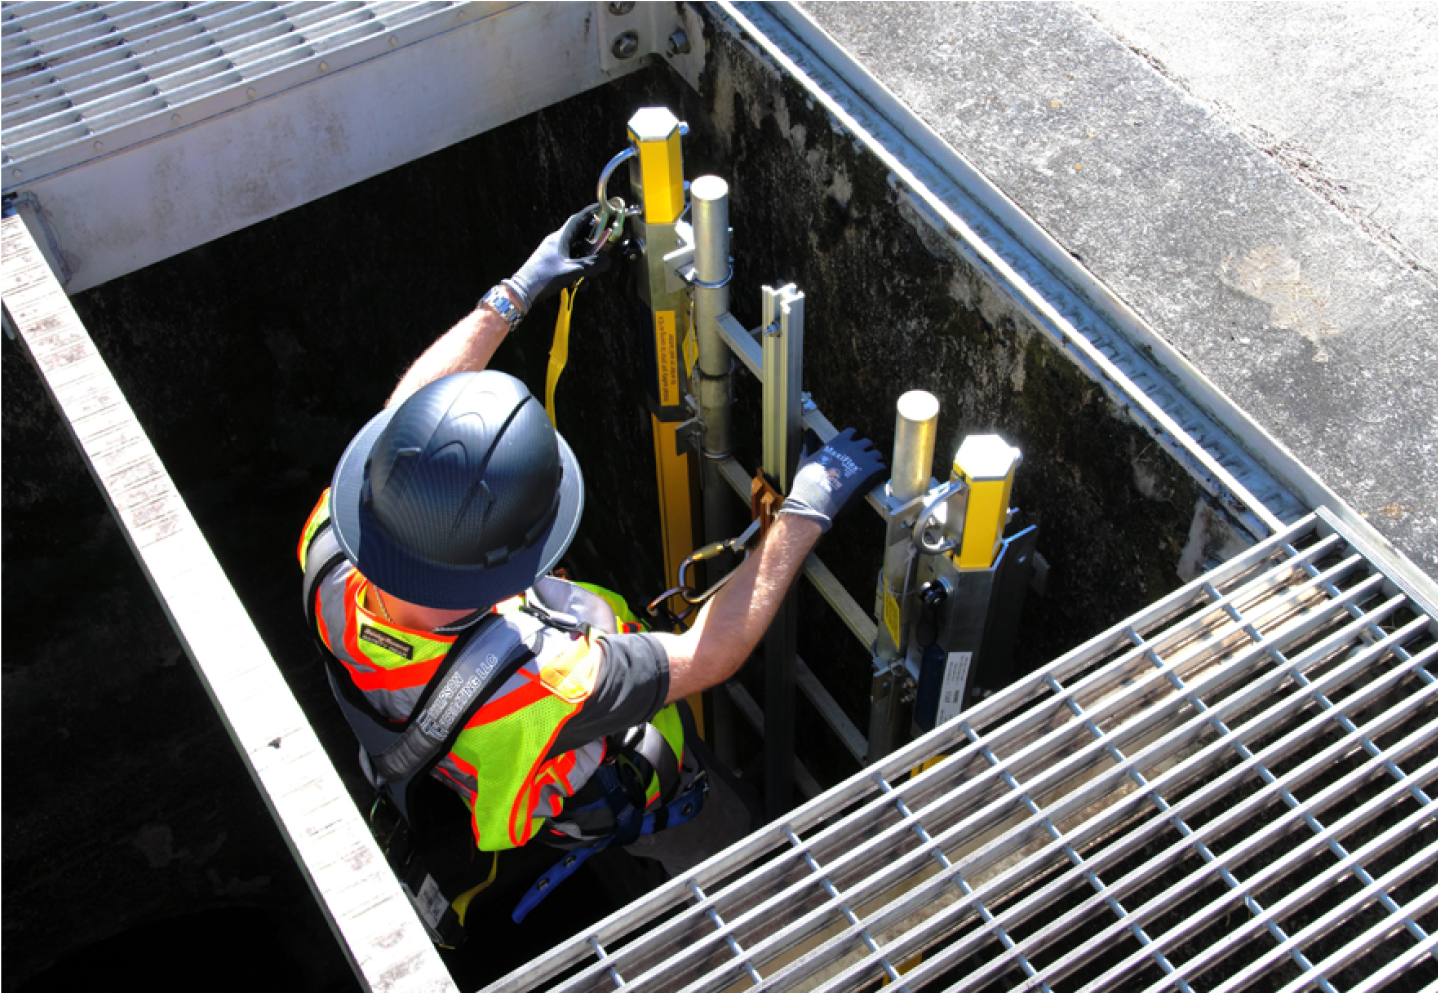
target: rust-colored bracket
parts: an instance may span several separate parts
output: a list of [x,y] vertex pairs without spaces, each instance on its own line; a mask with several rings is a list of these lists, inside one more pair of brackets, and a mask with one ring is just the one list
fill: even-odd
[[769,533],[784,497],[768,480],[761,469],[755,475],[751,483],[751,520],[760,520],[760,531],[761,539]]

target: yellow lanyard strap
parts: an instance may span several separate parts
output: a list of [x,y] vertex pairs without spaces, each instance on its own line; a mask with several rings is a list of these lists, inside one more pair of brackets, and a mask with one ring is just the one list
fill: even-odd
[[557,427],[557,420],[554,400],[557,384],[567,363],[570,324],[575,298],[583,279],[575,282],[572,288],[561,290],[560,303],[546,377],[546,391],[545,408],[553,424]]

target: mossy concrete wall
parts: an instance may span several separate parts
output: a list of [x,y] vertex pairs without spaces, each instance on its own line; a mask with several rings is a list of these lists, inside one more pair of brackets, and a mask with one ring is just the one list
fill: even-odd
[[[965,435],[995,431],[1025,453],[1014,484],[1015,527],[1040,526],[1039,549],[1051,565],[1046,596],[1027,598],[1014,672],[1031,670],[1180,585],[1179,565],[1193,538],[1232,533],[1208,511],[1197,484],[1023,315],[1010,297],[969,266],[950,238],[913,213],[878,158],[865,150],[793,81],[769,65],[747,42],[723,30],[713,32],[702,96],[685,102],[701,146],[731,184],[735,265],[733,308],[751,327],[758,323],[758,285],[795,281],[807,294],[804,387],[837,426],[854,425],[887,452],[892,451],[894,403],[905,390],[922,387],[939,397],[942,406],[934,475],[947,479],[949,460]],[[803,597],[800,652],[863,729],[867,714],[867,658],[840,626],[824,622],[825,608],[811,589]],[[882,534],[876,516],[863,510],[837,525],[819,552],[865,607],[872,602]],[[746,438],[757,439],[756,393],[751,377],[740,375]],[[815,734],[823,734],[814,714],[800,715]]]
[[[795,281],[806,294],[805,388],[838,426],[851,425],[891,450],[894,400],[908,388],[930,389],[943,403],[936,476],[965,434],[996,431],[1025,452],[1013,494],[1021,526],[1036,522],[1050,571],[1047,596],[1028,598],[1017,656],[1021,670],[1043,662],[1173,589],[1201,500],[1198,487],[951,246],[896,198],[882,165],[737,37],[712,28],[700,94],[659,66],[81,295],[74,301],[282,670],[358,796],[352,740],[332,704],[299,610],[295,540],[347,440],[384,402],[405,366],[570,213],[590,200],[599,167],[623,145],[626,119],[641,105],[667,104],[691,124],[686,173],[725,175],[732,190],[735,313],[750,327],[758,323],[759,286]],[[290,905],[301,898],[293,868],[143,582],[15,346],[4,347],[6,911],[7,975],[32,970],[79,944],[71,913],[83,907],[85,936],[102,936],[204,904]],[[649,327],[633,302],[632,277],[621,270],[580,294],[558,419],[583,464],[590,499],[570,566],[640,602],[663,589],[652,453],[642,371]],[[868,656],[805,589],[799,651],[862,728],[867,721]],[[877,517],[862,509],[837,525],[819,551],[863,606],[871,603],[881,535]],[[554,309],[541,305],[493,362],[541,391]],[[853,770],[813,714],[801,705],[801,740],[820,743],[804,758],[826,782]],[[740,371],[737,414],[744,461],[756,463],[757,385]]]

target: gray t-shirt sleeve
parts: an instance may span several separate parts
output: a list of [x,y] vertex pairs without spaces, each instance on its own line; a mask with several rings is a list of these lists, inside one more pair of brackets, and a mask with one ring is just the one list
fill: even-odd
[[551,757],[650,720],[664,707],[669,689],[669,669],[667,653],[659,639],[648,633],[605,635],[600,641],[603,657],[595,687],[579,712],[564,725],[549,752]]

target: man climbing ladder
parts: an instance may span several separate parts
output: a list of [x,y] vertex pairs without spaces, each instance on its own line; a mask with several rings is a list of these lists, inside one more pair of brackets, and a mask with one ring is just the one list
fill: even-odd
[[[531,871],[514,917],[520,919],[592,853],[666,830],[689,854],[680,861],[665,857],[663,843],[644,849],[675,872],[740,837],[749,828],[740,803],[704,803],[711,781],[683,699],[730,678],[755,648],[821,533],[885,471],[877,451],[849,430],[806,458],[768,536],[683,634],[643,632],[617,597],[550,575],[577,532],[585,491],[576,457],[523,382],[486,367],[495,350],[535,304],[609,267],[604,255],[581,255],[591,207],[546,238],[518,273],[488,291],[475,310],[432,344],[406,372],[384,409],[353,437],[305,528],[299,545],[306,617],[326,651],[330,685],[361,745],[360,760],[384,807],[396,815],[384,829],[392,863],[437,940],[450,945],[460,937],[469,900],[502,873],[499,853],[524,852],[526,869],[547,849],[546,871]],[[420,786],[433,778],[457,792],[471,812],[462,845],[436,841]],[[470,868],[462,887],[444,878],[446,862]]]

